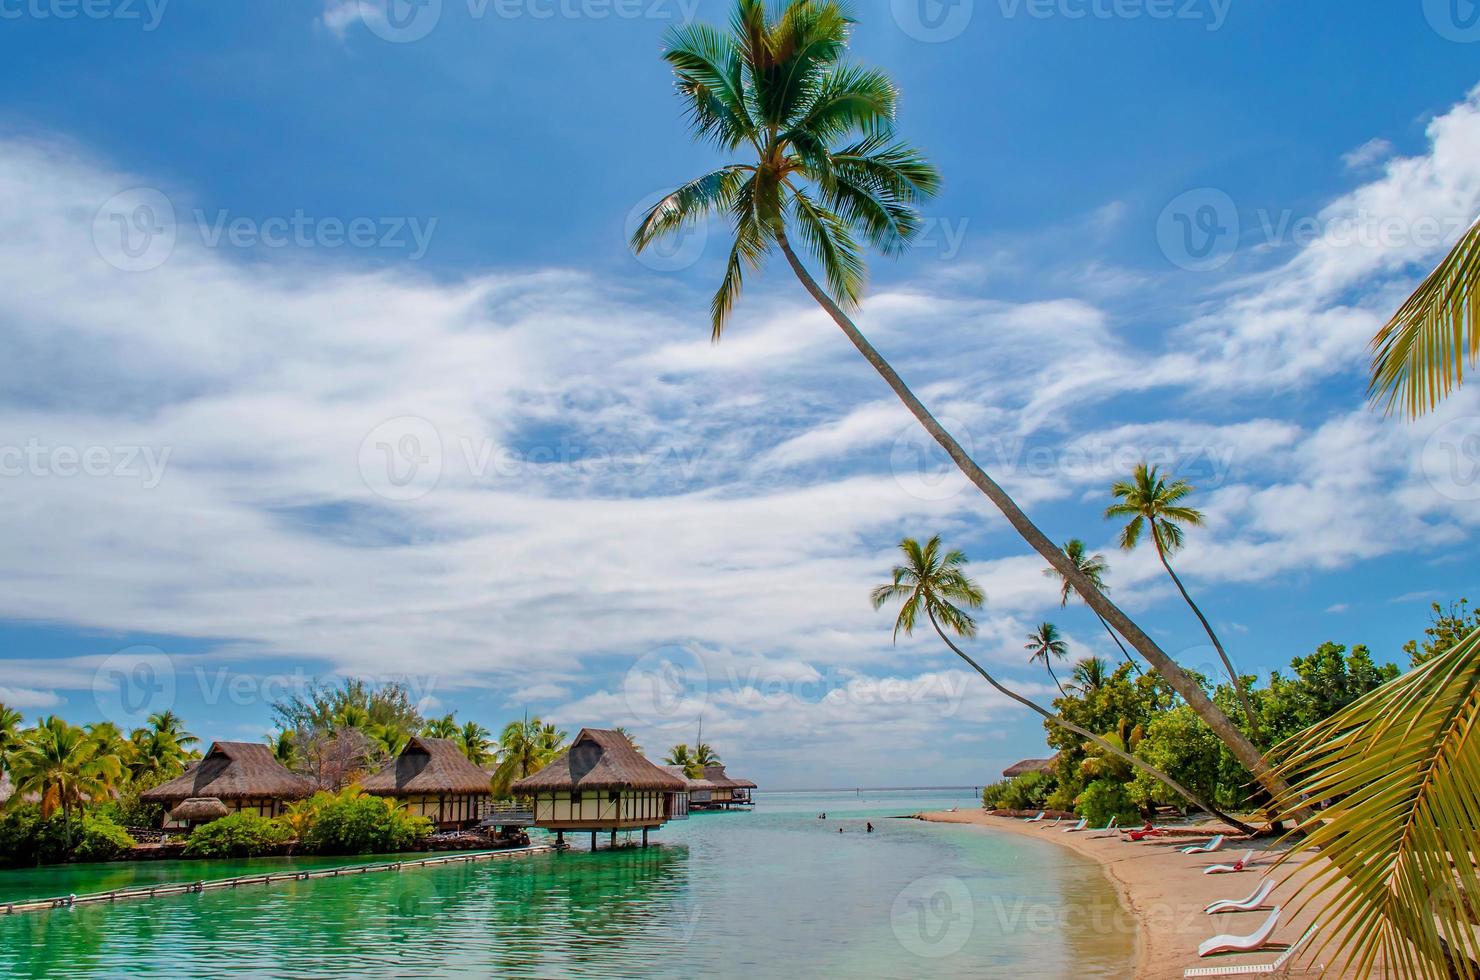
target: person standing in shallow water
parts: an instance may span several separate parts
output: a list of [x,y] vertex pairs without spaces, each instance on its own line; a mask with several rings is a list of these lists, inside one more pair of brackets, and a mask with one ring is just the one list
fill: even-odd
[[871,822],[866,822],[866,829],[867,833],[872,833],[874,829]]

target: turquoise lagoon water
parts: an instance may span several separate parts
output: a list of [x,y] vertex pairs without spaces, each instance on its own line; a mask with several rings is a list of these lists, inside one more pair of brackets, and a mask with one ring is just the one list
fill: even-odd
[[[585,853],[590,838],[577,838],[572,852],[468,865],[268,886],[0,917],[0,975],[22,977],[258,977],[459,976],[562,977],[1123,977],[1131,977],[1135,938],[1099,868],[1052,843],[982,830],[890,818],[919,810],[978,805],[970,790],[929,792],[761,793],[754,811],[698,814],[657,831],[651,848]],[[111,889],[154,881],[220,878],[252,871],[347,862],[275,860],[244,862],[172,862],[100,865],[0,873],[0,901]]]

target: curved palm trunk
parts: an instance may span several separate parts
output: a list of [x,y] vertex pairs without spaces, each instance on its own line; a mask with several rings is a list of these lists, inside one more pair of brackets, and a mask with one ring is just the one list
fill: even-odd
[[1182,596],[1194,613],[1212,642],[1225,667],[1250,727],[1250,732],[1257,736],[1260,731],[1256,713],[1243,683],[1212,627],[1198,605],[1193,601],[1178,575],[1174,571],[1161,544],[1157,529],[1153,526],[1152,537],[1159,558],[1165,569],[1174,582]]
[[1097,618],[1120,650],[1127,663],[1130,664],[1138,675],[1144,674],[1139,666],[1129,654],[1120,638],[1100,614],[1096,612]]
[[1001,511],[1018,534],[1073,585],[1085,602],[1126,638],[1142,657],[1160,672],[1241,763],[1275,799],[1289,796],[1289,784],[1275,773],[1262,753],[1209,698],[1203,688],[1094,585],[1057,546],[1042,532],[1003,489],[971,458],[957,440],[941,425],[844,312],[816,282],[791,247],[783,229],[777,229],[778,243],[799,280],[937,443],[941,445],[963,474]]
[[1225,814],[1183,786],[1170,776],[1152,766],[1144,760],[1115,746],[1103,738],[1046,710],[1030,700],[1005,687],[976,661],[957,646],[942,629],[931,610],[929,616],[933,627],[942,640],[955,654],[969,665],[994,688],[1005,696],[1040,715],[1051,723],[1082,737],[1102,750],[1147,773],[1199,808],[1217,817],[1244,834],[1253,835],[1255,831],[1239,821]]
[[1067,698],[1067,694],[1052,668],[1051,663],[1045,656],[1045,665],[1052,679],[1059,690],[1062,697]]

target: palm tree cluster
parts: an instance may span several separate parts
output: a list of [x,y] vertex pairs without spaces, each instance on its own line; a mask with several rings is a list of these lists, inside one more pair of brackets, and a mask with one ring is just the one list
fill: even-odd
[[680,743],[672,747],[664,761],[664,765],[680,766],[690,778],[701,778],[707,766],[720,765],[723,761],[710,745],[699,740],[693,748],[685,743]]
[[30,729],[23,729],[21,713],[0,704],[0,772],[7,773],[13,784],[12,802],[38,799],[43,818],[49,819],[59,810],[63,816],[67,841],[70,847],[72,812],[88,804],[117,798],[126,788],[145,789],[180,774],[188,762],[198,757],[196,738],[184,729],[180,718],[168,711],[151,715],[145,724],[126,735],[112,722],[101,722],[82,727],[71,725],[58,716],[46,716]]

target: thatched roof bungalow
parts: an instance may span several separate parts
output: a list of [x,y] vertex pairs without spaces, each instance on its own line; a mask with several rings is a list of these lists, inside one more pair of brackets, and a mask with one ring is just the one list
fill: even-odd
[[684,766],[674,765],[664,765],[659,767],[669,773],[685,780],[688,791],[688,801],[690,806],[707,804],[711,801],[711,797],[715,787],[713,783],[707,779],[701,777],[697,778],[689,776]]
[[750,796],[750,790],[757,788],[757,784],[749,780],[732,778],[726,775],[724,764],[705,766],[704,777],[715,785],[711,798],[711,803],[727,808],[732,805],[749,805],[753,802]]
[[456,743],[451,740],[417,736],[410,739],[400,754],[377,773],[362,781],[361,787],[367,794],[400,799],[411,813],[429,818],[439,829],[459,829],[473,826],[481,821],[492,799],[491,779],[488,773],[471,762]]
[[1004,778],[1012,779],[1030,772],[1050,773],[1060,758],[1056,755],[1047,759],[1031,759],[1023,760],[1009,767],[1003,771]]
[[[267,745],[258,743],[234,742],[217,742],[212,744],[203,758],[191,764],[182,775],[140,795],[141,801],[173,808],[190,799],[216,799],[225,807],[228,813],[251,812],[270,818],[280,814],[288,802],[309,797],[315,789],[308,780],[289,771],[279,763]],[[174,820],[168,814],[164,823],[167,828],[189,826],[188,822]]]
[[686,778],[672,774],[644,758],[619,731],[582,728],[568,749],[543,769],[512,784],[511,793],[534,800],[534,825],[556,831],[562,840],[565,831],[591,831],[594,848],[596,832],[626,830],[642,829],[644,844],[648,831],[671,819],[681,819],[687,815],[688,787]]
[[175,806],[169,813],[169,819],[174,823],[192,827],[228,816],[231,811],[219,798],[209,798],[189,798]]

